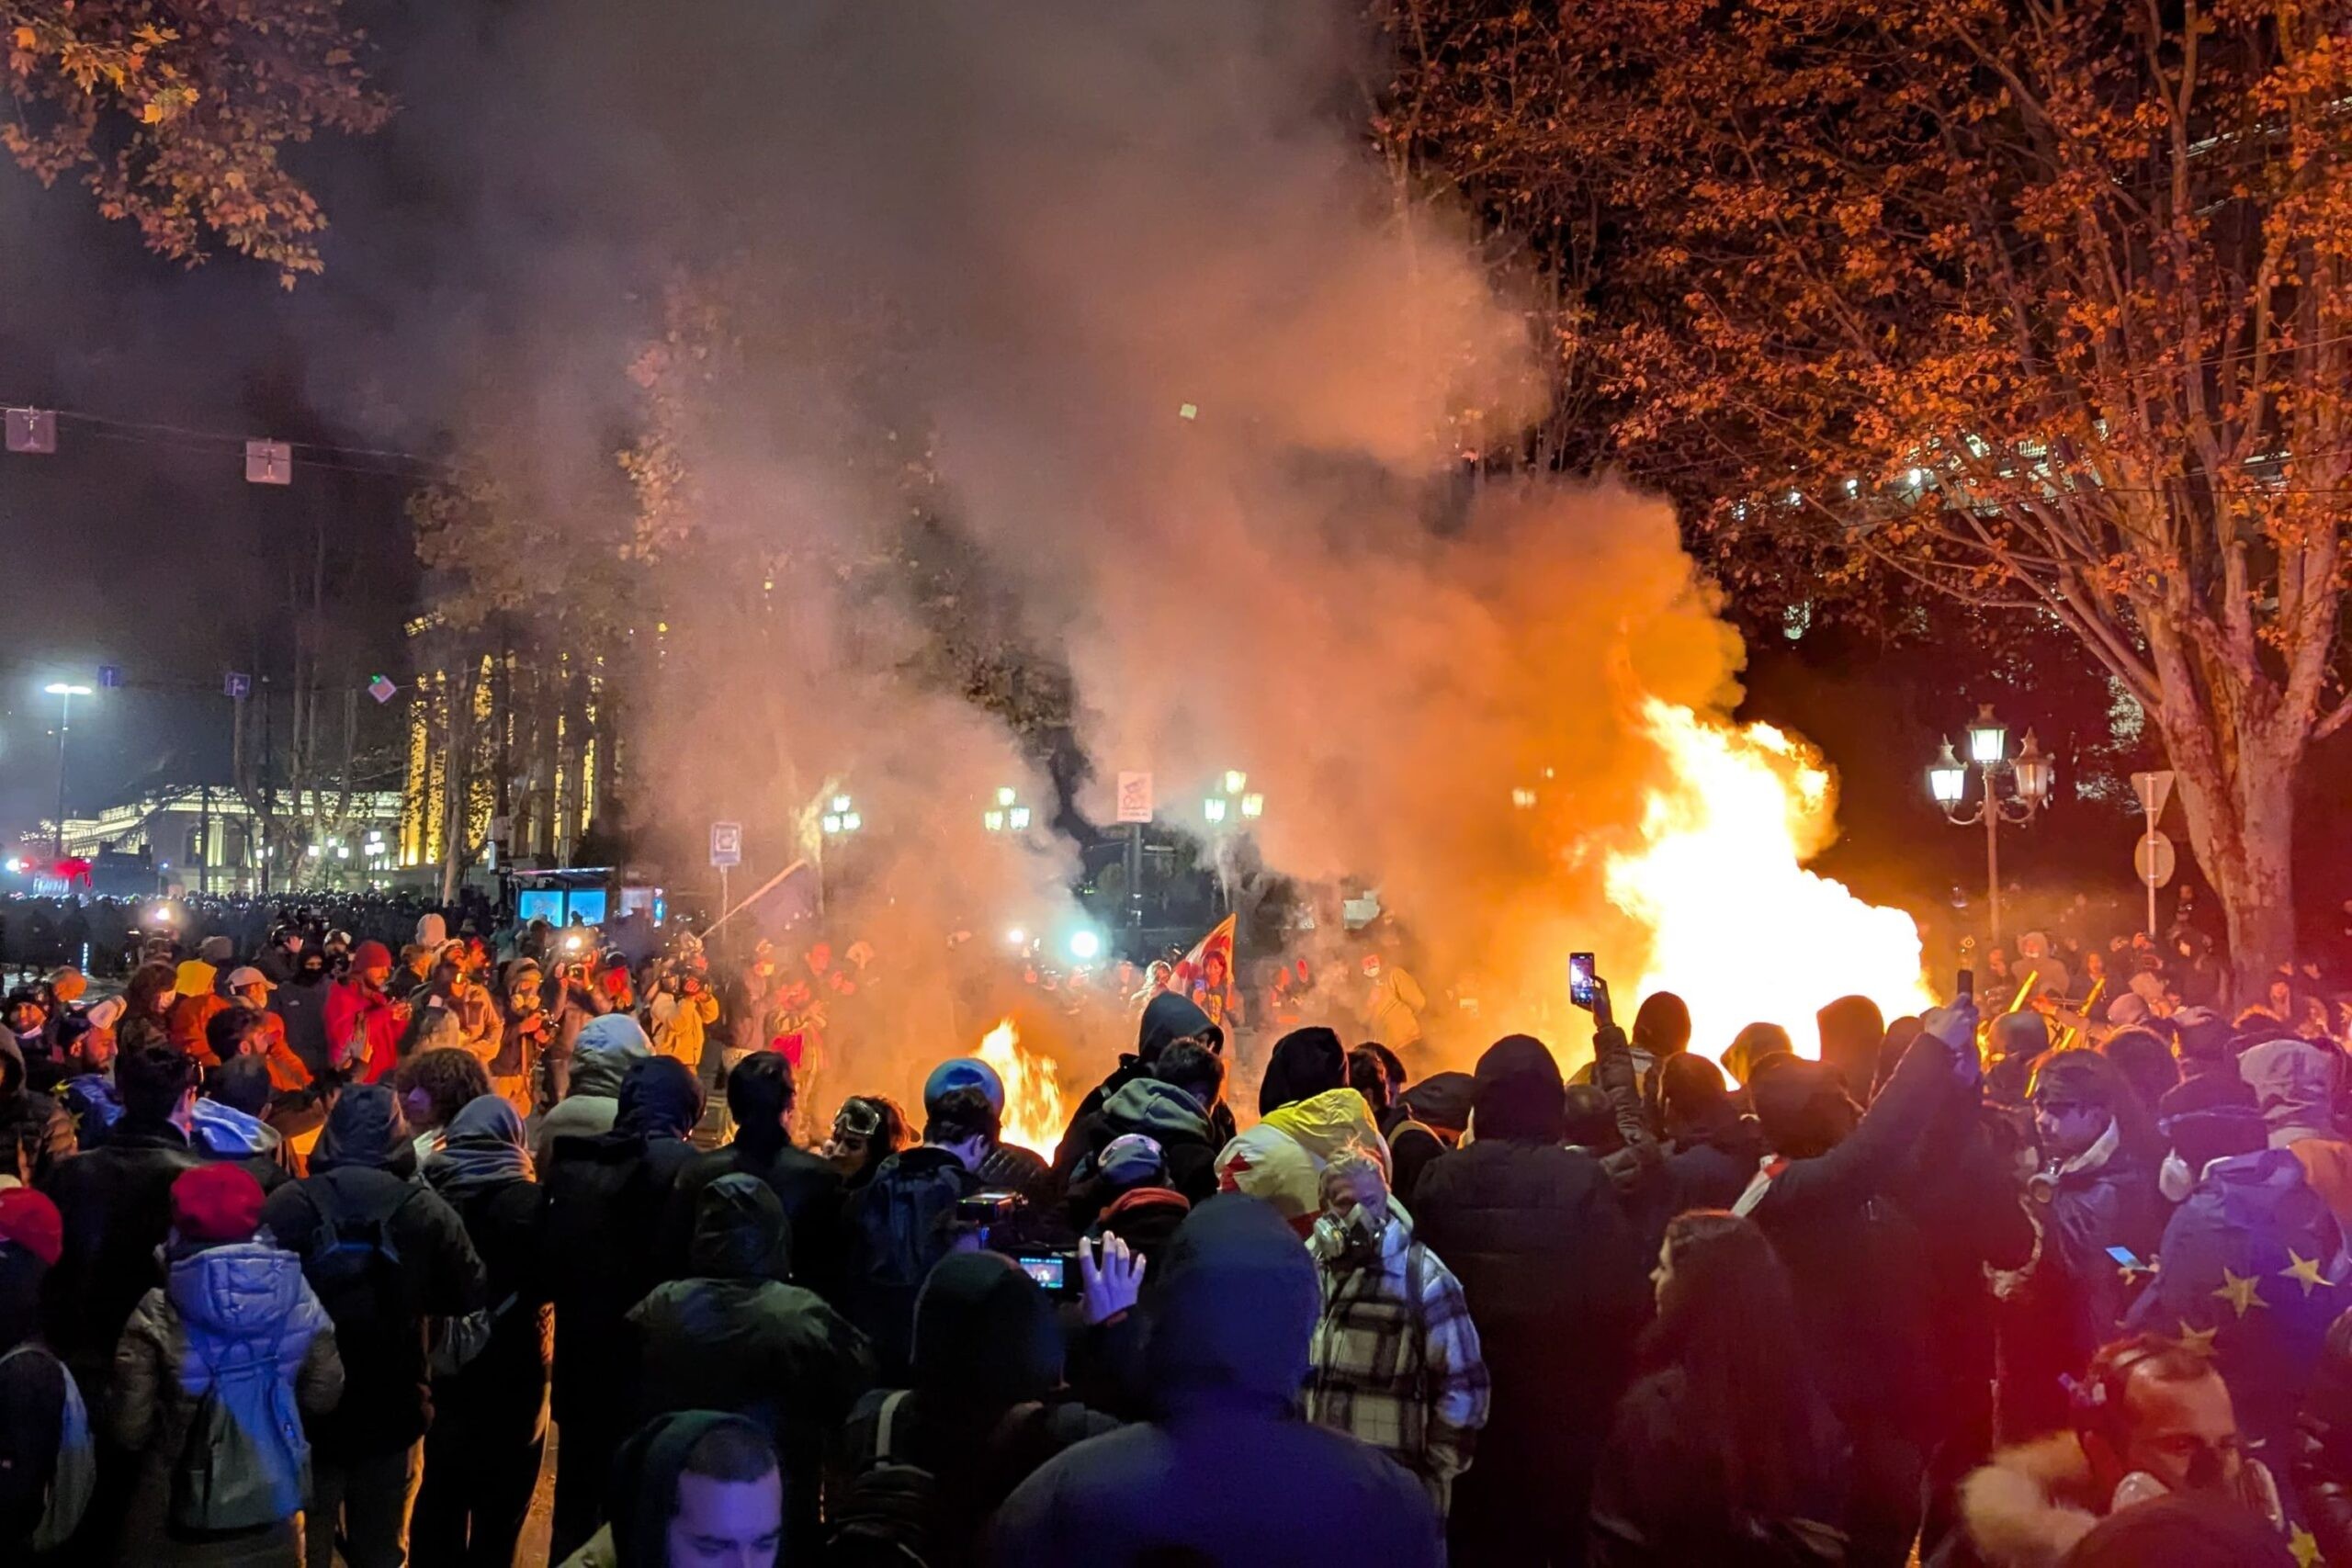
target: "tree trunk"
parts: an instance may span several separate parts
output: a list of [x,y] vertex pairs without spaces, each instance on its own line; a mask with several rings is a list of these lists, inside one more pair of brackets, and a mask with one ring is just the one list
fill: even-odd
[[2240,1007],[2262,1000],[2271,975],[2294,959],[2296,943],[2293,878],[2294,779],[2307,742],[2307,727],[2276,722],[2235,726],[2203,705],[2182,703],[2157,716],[2177,779],[2192,852],[2217,896],[2226,923],[2232,1000]]

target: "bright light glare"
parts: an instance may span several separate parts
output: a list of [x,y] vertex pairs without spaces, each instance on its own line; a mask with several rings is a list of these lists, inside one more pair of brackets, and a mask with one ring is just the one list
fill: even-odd
[[1017,793],[1012,786],[1000,786],[996,792],[996,801],[999,807],[1009,807],[1014,804]]
[[1238,795],[1245,790],[1247,783],[1247,773],[1241,771],[1232,770],[1226,773],[1224,776],[1224,785],[1226,793],[1230,795]]
[[1015,927],[1007,933],[1008,943],[1014,948],[1025,948],[1028,943],[1028,936],[1024,930]]
[[85,685],[60,682],[52,682],[43,688],[47,694],[66,696],[80,695],[90,695],[93,689]]
[[1213,796],[1205,799],[1204,803],[1204,810],[1206,820],[1213,824],[1221,823],[1227,819],[1227,803],[1224,799]]
[[1012,808],[1008,815],[1008,818],[1011,828],[1017,831],[1028,829],[1032,820],[1032,812],[1028,807],[1016,807]]
[[847,795],[836,795],[831,800],[831,810],[837,814],[842,814],[850,811],[852,804],[851,797]]
[[1080,930],[1070,936],[1069,946],[1072,957],[1081,962],[1091,961],[1100,955],[1102,943],[1098,933],[1091,930]]

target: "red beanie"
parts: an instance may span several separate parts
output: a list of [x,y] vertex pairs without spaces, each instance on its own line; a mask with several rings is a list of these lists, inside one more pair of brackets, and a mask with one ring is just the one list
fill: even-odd
[[238,1165],[211,1162],[183,1172],[170,1188],[174,1226],[183,1239],[205,1243],[240,1242],[251,1239],[259,1225],[265,1195],[256,1179]]
[[22,1247],[53,1267],[62,1256],[62,1230],[61,1212],[49,1197],[27,1188],[14,1188],[0,1191],[0,1242]]
[[381,942],[370,940],[361,942],[352,954],[351,966],[354,970],[365,970],[377,967],[389,968],[392,965],[392,956],[388,947]]

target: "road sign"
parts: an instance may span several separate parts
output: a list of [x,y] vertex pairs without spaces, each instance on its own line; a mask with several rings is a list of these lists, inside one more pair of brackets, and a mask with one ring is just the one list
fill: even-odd
[[2139,878],[2151,888],[2167,886],[2176,872],[2177,859],[2175,846],[2167,835],[2158,831],[2150,831],[2140,840],[2134,852],[2134,867]]
[[1149,824],[1154,814],[1153,773],[1148,772],[1122,772],[1117,776],[1117,801],[1116,820],[1121,823]]
[[2132,784],[2151,824],[2161,818],[2175,782],[2175,773],[2169,770],[2137,773],[2131,775]]
[[289,444],[265,440],[248,440],[245,444],[245,477],[248,482],[257,484],[289,485],[291,481],[291,448]]
[[122,684],[122,671],[120,667],[112,665],[100,665],[96,671],[97,684],[102,689],[119,689]]
[[741,823],[721,821],[712,823],[710,834],[710,862],[713,866],[723,869],[740,864],[741,861],[742,840],[742,828]]
[[380,705],[388,702],[398,691],[398,686],[385,676],[379,673],[375,675],[366,688],[369,695]]
[[233,699],[243,700],[249,696],[251,688],[251,677],[247,673],[231,671],[224,676],[223,686],[224,694]]

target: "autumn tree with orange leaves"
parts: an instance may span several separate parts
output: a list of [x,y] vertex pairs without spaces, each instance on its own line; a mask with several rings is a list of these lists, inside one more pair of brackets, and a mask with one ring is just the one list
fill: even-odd
[[390,99],[370,86],[361,61],[366,36],[347,21],[340,0],[0,0],[0,46],[5,46],[6,97],[0,105],[0,143],[45,185],[69,175],[87,186],[106,217],[135,222],[152,251],[192,265],[220,245],[275,266],[287,285],[323,266],[317,242],[327,220],[308,186],[281,161],[288,148],[323,130],[361,135],[379,129],[391,112]]
[[1394,0],[1382,7],[1399,62],[1385,126],[1430,176],[1454,186],[1500,226],[1563,225],[1591,243],[1561,353],[1600,365],[1611,400],[1613,457],[1679,494],[1717,539],[1827,543],[1843,564],[2065,626],[2146,712],[2177,769],[2193,850],[2224,906],[2240,994],[2293,953],[2294,781],[2312,743],[2352,721],[2341,637],[2352,467],[2352,5],[2287,0],[1590,0],[1563,8],[1451,0]]

